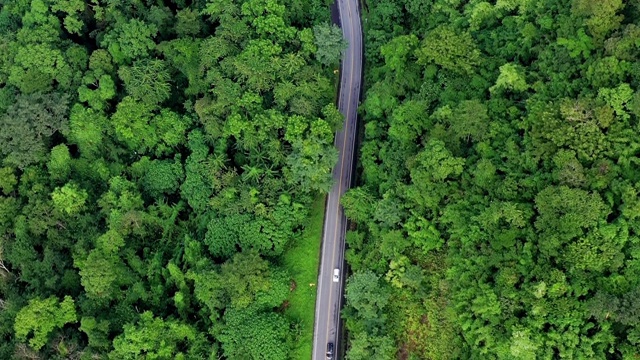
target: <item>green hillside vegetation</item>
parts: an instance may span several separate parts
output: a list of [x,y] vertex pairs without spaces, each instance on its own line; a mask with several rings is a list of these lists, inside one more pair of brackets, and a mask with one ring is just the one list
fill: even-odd
[[363,103],[364,140],[361,150],[361,184],[342,198],[346,213],[358,226],[349,234],[347,259],[354,273],[347,282],[345,316],[351,340],[347,360],[418,359],[635,359],[640,357],[640,150],[640,8],[637,1],[607,0],[469,0],[383,0],[365,2],[366,93]]
[[[336,52],[342,45],[329,25],[330,11],[325,0],[122,0],[0,0],[0,359],[288,359],[306,341],[314,297],[304,300],[292,288],[292,279],[315,278],[322,209],[314,209],[315,221],[308,220],[313,203],[331,188],[331,169],[337,157],[332,134],[341,126],[342,117],[334,105]],[[293,246],[317,253],[303,255],[311,264],[297,264],[285,251]]]

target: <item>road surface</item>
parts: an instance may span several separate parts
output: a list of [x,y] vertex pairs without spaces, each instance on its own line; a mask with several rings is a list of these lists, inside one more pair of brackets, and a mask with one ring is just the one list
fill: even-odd
[[[347,223],[339,199],[351,185],[351,175],[353,167],[356,131],[357,108],[359,103],[362,68],[362,34],[358,0],[337,0],[343,34],[349,45],[343,55],[341,71],[340,94],[337,107],[345,117],[343,129],[336,133],[335,145],[339,151],[338,162],[333,170],[334,184],[327,198],[319,275],[317,290],[313,351],[312,360],[322,360],[326,358],[327,343],[333,341],[335,352],[339,354],[339,329],[344,279],[343,273],[344,255],[344,241]],[[340,269],[340,282],[332,282],[333,272],[336,268]]]

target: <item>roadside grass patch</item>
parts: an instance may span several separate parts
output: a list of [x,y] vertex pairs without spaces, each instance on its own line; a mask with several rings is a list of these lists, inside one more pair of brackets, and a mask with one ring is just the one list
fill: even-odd
[[325,196],[320,196],[313,202],[307,225],[301,237],[283,253],[283,265],[291,275],[295,284],[295,289],[290,294],[285,314],[290,320],[298,326],[297,337],[292,349],[291,359],[307,360],[311,358],[312,354],[315,307],[318,273],[320,257],[320,249],[325,207]]

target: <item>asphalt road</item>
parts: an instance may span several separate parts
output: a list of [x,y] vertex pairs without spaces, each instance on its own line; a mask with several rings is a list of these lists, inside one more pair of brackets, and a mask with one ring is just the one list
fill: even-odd
[[[333,170],[334,184],[327,198],[322,245],[319,278],[317,284],[317,293],[312,360],[322,360],[326,358],[327,343],[333,341],[336,353],[340,349],[339,338],[340,310],[342,306],[344,278],[343,274],[344,254],[344,242],[347,222],[339,201],[341,197],[350,186],[353,166],[356,131],[357,108],[359,103],[362,68],[362,32],[358,0],[337,0],[343,34],[349,45],[343,55],[341,74],[340,92],[338,108],[345,117],[343,129],[336,133],[335,145],[339,151],[339,160]],[[332,282],[333,272],[336,268],[340,269],[340,282]]]

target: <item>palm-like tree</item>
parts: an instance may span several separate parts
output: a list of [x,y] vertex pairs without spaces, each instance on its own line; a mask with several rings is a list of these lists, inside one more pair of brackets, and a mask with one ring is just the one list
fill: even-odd
[[212,167],[217,170],[226,170],[227,168],[226,164],[227,160],[225,154],[214,154],[209,160]]
[[258,165],[262,167],[267,167],[267,160],[269,159],[268,155],[261,144],[257,148],[252,151],[245,151],[245,154],[251,163],[254,164]]
[[245,182],[259,182],[260,178],[262,177],[263,171],[263,170],[256,166],[252,166],[247,164],[242,166],[243,171],[242,178]]

